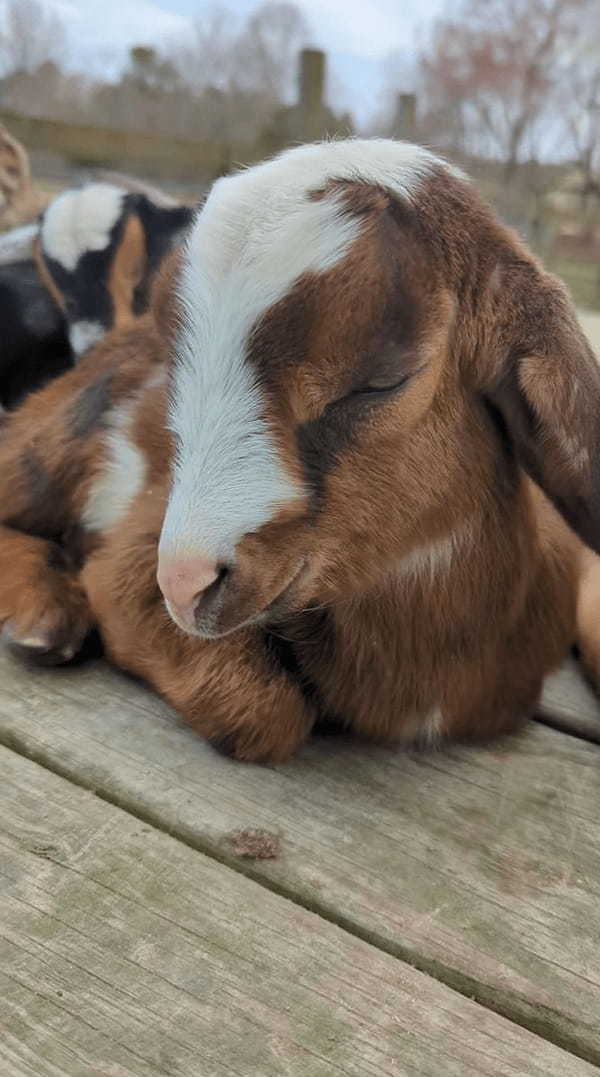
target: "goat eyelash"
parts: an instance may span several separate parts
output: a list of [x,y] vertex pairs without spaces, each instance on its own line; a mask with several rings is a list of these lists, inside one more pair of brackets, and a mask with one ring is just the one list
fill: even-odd
[[399,381],[389,385],[381,386],[369,385],[353,390],[341,399],[343,400],[372,396],[381,396],[390,395],[402,389],[410,379],[411,375],[406,373]]
[[353,390],[327,404],[324,410],[324,415],[329,414],[334,414],[345,405],[351,402],[360,402],[361,400],[366,403],[370,401],[374,403],[377,398],[382,398],[391,397],[395,392],[399,392],[405,385],[408,381],[411,375],[406,375],[403,379],[389,386],[382,387],[368,386]]

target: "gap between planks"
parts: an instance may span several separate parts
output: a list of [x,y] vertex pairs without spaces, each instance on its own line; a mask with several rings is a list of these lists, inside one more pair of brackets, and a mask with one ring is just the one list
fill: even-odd
[[2,1045],[7,1077],[83,1077],[91,1072],[136,1077],[158,1077],[166,1072],[183,1077],[309,1077],[441,1077],[563,1077],[591,1077],[598,1070],[323,921],[154,829],[142,828],[131,816],[7,749],[0,749],[0,845],[0,880],[4,893],[5,940],[2,977],[10,988],[0,999],[7,1020]]
[[[120,807],[164,832],[177,835],[182,842],[243,874],[248,875],[267,889],[288,899],[387,953],[430,975],[495,1012],[592,1062],[600,1062],[600,1043],[596,1033],[589,1032],[582,1016],[579,1023],[568,1016],[573,1010],[575,990],[587,990],[588,998],[582,1012],[588,1011],[598,997],[596,982],[591,995],[580,972],[577,977],[567,968],[563,977],[555,981],[555,999],[534,976],[529,985],[523,974],[502,970],[506,955],[492,953],[487,963],[499,962],[497,972],[487,967],[471,938],[464,936],[473,950],[458,954],[452,947],[444,949],[444,939],[449,930],[426,915],[426,932],[417,937],[405,928],[415,907],[376,906],[365,916],[352,902],[346,881],[334,869],[321,871],[322,882],[307,886],[301,851],[296,848],[294,855],[301,863],[288,863],[290,871],[278,870],[278,864],[255,864],[235,858],[225,844],[215,839],[214,819],[220,824],[236,812],[235,801],[239,787],[244,787],[241,798],[245,808],[257,806],[248,800],[248,787],[252,795],[277,801],[279,777],[299,776],[300,782],[308,777],[314,791],[328,781],[333,788],[329,793],[341,841],[345,840],[346,802],[339,799],[340,775],[350,764],[355,773],[368,778],[369,798],[365,808],[375,811],[382,784],[393,792],[395,783],[409,777],[413,763],[362,745],[353,752],[341,746],[332,749],[323,744],[313,747],[307,774],[307,759],[300,759],[288,768],[241,768],[218,759],[188,730],[183,728],[159,701],[137,686],[102,667],[90,670],[41,675],[37,682],[41,691],[36,693],[36,678],[30,679],[0,653],[0,671],[10,683],[11,668],[16,674],[16,684],[22,694],[11,722],[5,712],[11,697],[5,697],[0,723],[5,743],[73,782],[96,793],[107,802]],[[498,754],[477,750],[472,756],[480,769],[460,767],[460,758],[446,759],[443,755],[425,765],[419,773],[421,781],[430,768],[434,773],[428,785],[428,795],[437,796],[439,784],[444,782],[444,769],[455,767],[460,781],[468,783],[459,789],[461,810],[469,808],[469,783],[475,779],[483,781],[499,760]],[[533,752],[523,754],[514,741],[501,748],[507,764],[517,771],[517,786],[535,776],[538,759],[535,746],[540,740],[540,736],[522,740],[520,744],[534,743]],[[137,744],[141,746],[142,758],[170,756],[178,761],[174,770],[168,771],[172,785],[166,793],[153,787],[163,780],[161,770],[149,762],[141,779],[138,767],[132,767]],[[226,799],[210,814],[201,798],[188,810],[186,788],[193,788],[185,777],[186,772],[193,772],[200,785],[207,787],[210,795]],[[544,763],[544,751],[557,752],[568,748],[569,738],[547,731],[541,739],[542,751],[538,761]],[[369,891],[375,885],[381,885],[381,879],[368,874],[353,881],[352,887]],[[431,865],[427,864],[427,888],[440,890],[434,855]],[[78,745],[79,756],[71,754],[69,727],[76,738],[79,724],[84,731],[84,741]],[[575,774],[577,789],[567,790],[572,804],[567,801],[570,810],[579,808],[578,794],[582,779]],[[411,821],[401,814],[412,802],[405,799],[396,820],[404,822],[406,828]],[[49,724],[56,735],[43,743],[43,723]],[[592,946],[591,942],[583,943],[583,935],[572,940],[579,949]],[[534,795],[528,810],[544,814]],[[323,856],[324,849],[309,847],[309,858]],[[588,913],[580,917],[584,936],[590,922]],[[317,798],[312,795],[308,812],[319,811]],[[30,695],[32,715],[22,703],[22,696]],[[583,759],[588,765],[592,757],[582,744]],[[548,917],[552,911],[540,906],[539,915]],[[456,888],[450,882],[447,896],[451,899]],[[99,730],[108,740],[105,744],[97,740]],[[497,806],[494,801],[493,825],[497,825]],[[516,850],[518,857],[531,852],[526,845],[525,850]],[[574,752],[574,748],[564,752],[565,763]],[[390,844],[388,851],[396,857],[398,848]],[[287,825],[294,823],[293,812],[289,811]],[[286,836],[294,846],[294,830]],[[56,710],[57,700],[61,720],[56,722]],[[544,966],[551,975],[553,961]],[[556,776],[563,774],[558,759]],[[575,871],[575,862],[572,857],[569,871]],[[460,955],[460,963],[452,964],[448,956],[454,960]],[[451,830],[442,846],[450,843]],[[431,935],[433,942],[428,948],[425,944]],[[362,833],[352,835],[357,840],[362,840]],[[416,896],[408,890],[408,901]],[[35,715],[36,710],[40,712],[41,724]],[[73,697],[69,693],[73,685],[76,689]],[[452,816],[456,805],[448,807]],[[573,933],[573,923],[568,923],[569,931]],[[534,965],[540,958],[532,954]],[[335,882],[333,895],[331,891],[332,878]],[[408,857],[409,868],[415,866]],[[141,730],[142,738],[138,741],[137,734]],[[111,757],[105,767],[105,756]],[[575,916],[577,904],[570,915]],[[531,870],[528,864],[526,880]],[[538,824],[534,815],[531,823]]]

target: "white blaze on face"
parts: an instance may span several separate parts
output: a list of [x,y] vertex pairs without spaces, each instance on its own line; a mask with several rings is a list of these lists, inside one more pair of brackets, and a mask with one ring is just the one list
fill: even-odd
[[438,159],[415,146],[378,140],[354,140],[305,146],[287,152],[272,161],[217,182],[197,218],[186,247],[179,294],[182,327],[177,344],[171,422],[177,448],[172,491],[161,538],[161,552],[176,557],[199,552],[218,561],[228,561],[241,537],[262,527],[281,505],[303,494],[285,473],[263,415],[264,401],[254,372],[246,357],[249,334],[259,318],[288,293],[304,273],[324,273],[345,258],[361,231],[361,220],[347,213],[339,193],[316,199],[309,196],[337,178],[382,185],[408,199]]
[[41,228],[41,240],[44,253],[70,272],[74,270],[81,255],[87,252],[104,250],[109,244],[111,231],[121,215],[126,191],[108,184],[93,184],[78,190],[68,190],[56,198],[45,212]]

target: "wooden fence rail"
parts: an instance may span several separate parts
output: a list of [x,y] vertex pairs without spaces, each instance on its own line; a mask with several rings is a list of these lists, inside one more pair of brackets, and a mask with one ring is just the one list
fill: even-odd
[[63,159],[71,166],[136,170],[158,178],[210,180],[227,171],[237,162],[249,163],[256,158],[256,149],[251,145],[233,145],[224,141],[202,140],[189,140],[137,131],[113,129],[93,125],[73,124],[42,118],[26,116],[12,111],[0,110],[0,122],[32,153],[49,153]]

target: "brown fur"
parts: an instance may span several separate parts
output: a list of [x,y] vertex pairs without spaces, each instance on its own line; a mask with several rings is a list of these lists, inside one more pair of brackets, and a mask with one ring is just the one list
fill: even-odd
[[113,324],[116,329],[126,328],[134,324],[136,320],[133,310],[133,300],[135,289],[142,279],[145,271],[146,253],[146,245],[144,231],[138,216],[133,214],[127,218],[121,240],[109,273],[108,288],[113,304]]
[[[415,210],[363,185],[343,184],[348,210],[364,219],[362,236],[344,262],[320,277],[306,277],[255,327],[250,354],[268,397],[268,420],[287,471],[305,484],[306,496],[240,542],[217,628],[230,631],[250,617],[255,622],[212,641],[186,635],[169,619],[156,583],[157,546],[169,490],[172,446],[166,427],[167,386],[146,387],[149,373],[168,363],[177,316],[172,302],[176,257],[155,289],[156,330],[148,319],[134,332],[116,331],[58,382],[30,399],[0,430],[0,617],[16,647],[33,635],[58,662],[80,643],[83,622],[98,624],[111,659],[148,681],[214,743],[241,759],[285,759],[304,741],[317,717],[332,716],[359,732],[379,739],[435,741],[440,736],[483,737],[513,728],[535,709],[544,675],[558,665],[575,637],[575,609],[580,570],[585,587],[600,571],[560,515],[587,541],[600,545],[597,478],[600,376],[563,290],[493,218],[465,183],[434,176]],[[135,401],[136,412],[129,435],[147,459],[146,480],[118,527],[81,538],[82,506],[105,461],[104,407]],[[382,399],[360,395],[365,383],[387,384],[402,376],[402,389]],[[52,567],[54,544],[82,568]],[[581,599],[582,622],[594,636],[593,617]]]
[[39,234],[33,239],[32,250],[32,255],[36,270],[41,282],[48,292],[58,308],[64,313],[65,311],[65,300],[48,269],[42,253]]

